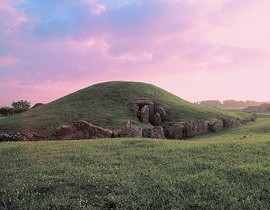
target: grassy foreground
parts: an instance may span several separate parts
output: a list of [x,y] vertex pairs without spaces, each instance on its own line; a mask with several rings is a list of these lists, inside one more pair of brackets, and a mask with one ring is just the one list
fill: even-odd
[[193,140],[197,141],[181,141],[130,139],[125,139],[86,141],[30,142],[4,143],[0,143],[0,209],[152,209],[270,209],[270,117],[263,117],[254,123],[232,130],[225,131],[216,136],[207,135]]

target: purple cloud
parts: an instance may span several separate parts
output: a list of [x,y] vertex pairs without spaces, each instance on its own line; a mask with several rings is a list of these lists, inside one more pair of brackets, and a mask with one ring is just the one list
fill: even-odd
[[[21,96],[30,97],[33,102],[39,101],[45,102],[56,98],[77,88],[87,86],[96,82],[117,79],[147,81],[163,86],[177,94],[179,90],[172,87],[167,87],[167,83],[174,84],[175,78],[190,77],[190,81],[203,71],[210,79],[213,72],[231,76],[231,72],[248,72],[249,77],[253,76],[253,69],[265,70],[270,66],[269,57],[270,45],[268,41],[270,30],[266,29],[269,5],[268,0],[256,1],[245,1],[227,0],[217,1],[207,0],[203,1],[195,0],[155,0],[143,1],[135,0],[114,2],[109,0],[98,1],[92,0],[46,0],[2,0],[0,4],[0,103],[5,104]],[[54,94],[49,97],[37,92],[44,93],[42,86],[53,90]],[[194,93],[190,93],[192,100],[199,96]],[[58,92],[55,84],[62,84]],[[225,95],[224,88],[217,93]],[[17,90],[23,90],[24,94],[20,94]]]

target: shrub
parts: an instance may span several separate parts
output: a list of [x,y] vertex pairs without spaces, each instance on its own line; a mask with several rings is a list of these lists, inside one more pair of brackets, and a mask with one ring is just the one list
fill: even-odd
[[20,101],[13,102],[12,105],[13,108],[15,113],[19,113],[29,110],[30,106],[30,102],[23,100],[18,100]]
[[14,114],[14,109],[12,107],[4,106],[6,107],[1,107],[0,110],[0,115],[7,116]]

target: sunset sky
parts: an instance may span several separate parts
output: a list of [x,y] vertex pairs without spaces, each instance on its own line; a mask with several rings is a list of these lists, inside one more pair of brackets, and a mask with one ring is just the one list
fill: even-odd
[[31,101],[32,105],[37,102],[49,102],[67,94],[96,83],[114,80],[123,80],[142,81],[155,84],[189,101],[197,101],[207,99],[226,99],[270,101],[270,1],[266,0],[0,0],[0,105],[10,105],[12,101],[22,99]]

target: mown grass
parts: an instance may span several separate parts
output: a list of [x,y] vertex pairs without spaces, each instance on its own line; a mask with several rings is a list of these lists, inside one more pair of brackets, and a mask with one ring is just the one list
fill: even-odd
[[153,140],[145,139],[107,139],[91,141],[57,141],[0,143],[0,209],[270,209],[270,128],[270,117],[264,117],[253,123],[231,130],[224,131],[216,135],[212,134],[203,136],[190,141]]
[[236,112],[232,112],[199,106],[185,101],[178,97],[150,84],[134,82],[108,82],[106,83],[98,84],[78,91],[46,105],[42,106],[36,108],[20,114],[8,117],[4,119],[0,119],[0,133],[5,132],[20,132],[24,131],[29,132],[38,132],[46,135],[50,135],[56,127],[71,121],[80,120],[86,120],[97,125],[108,128],[113,129],[121,127],[125,121],[129,120],[138,121],[130,109],[130,102],[135,98],[139,98],[143,97],[151,99],[157,103],[163,104],[166,108],[169,121],[184,121],[198,119],[210,119],[215,118],[221,115],[234,118],[240,118],[244,115]]

